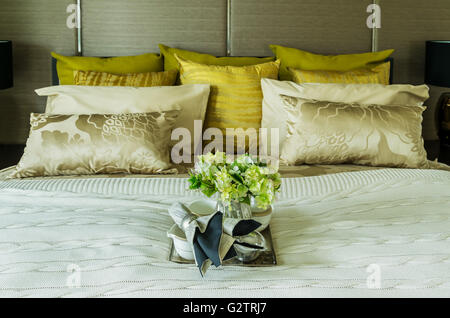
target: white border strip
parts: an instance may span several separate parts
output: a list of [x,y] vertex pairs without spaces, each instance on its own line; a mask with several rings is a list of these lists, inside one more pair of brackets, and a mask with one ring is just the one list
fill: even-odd
[[81,0],[77,0],[77,19],[76,46],[76,55],[82,56],[83,55],[82,36],[82,13]]
[[232,0],[227,0],[227,24],[226,28],[227,32],[226,39],[226,54],[227,56],[231,56],[231,13],[231,5]]
[[[374,27],[373,29],[372,27],[371,42],[371,48],[372,52],[377,52],[379,49],[379,39],[378,28]],[[373,4],[378,5],[380,5],[380,0],[373,0]]]

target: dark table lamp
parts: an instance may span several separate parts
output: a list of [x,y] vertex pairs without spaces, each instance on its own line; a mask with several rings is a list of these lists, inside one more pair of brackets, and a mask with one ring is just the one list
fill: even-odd
[[12,41],[6,41],[0,40],[0,89],[5,89],[9,88],[13,86],[13,67],[12,46]]
[[[443,87],[450,87],[450,41],[427,41],[426,44],[425,82],[431,85]],[[439,135],[442,143],[447,146],[450,146],[450,92],[442,94],[439,100],[438,111]]]

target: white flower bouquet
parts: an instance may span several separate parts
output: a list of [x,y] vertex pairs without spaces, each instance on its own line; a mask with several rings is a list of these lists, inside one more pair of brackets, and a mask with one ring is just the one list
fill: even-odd
[[216,152],[215,154],[209,153],[198,157],[194,170],[190,172],[189,184],[191,190],[199,190],[208,197],[210,197],[217,193],[220,194],[219,200],[230,208],[232,204],[237,202],[249,205],[254,202],[259,209],[267,209],[274,201],[276,192],[279,191],[281,183],[280,175],[277,167],[270,166],[265,163],[246,154],[240,156],[233,160],[228,160],[224,152]]

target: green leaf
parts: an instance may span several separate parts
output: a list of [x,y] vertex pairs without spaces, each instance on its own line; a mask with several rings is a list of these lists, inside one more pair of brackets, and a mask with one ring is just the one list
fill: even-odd
[[193,175],[195,174],[190,174],[190,176],[188,180],[190,185],[189,188],[193,190],[201,188],[200,187],[202,182],[201,180],[201,176]]
[[249,196],[247,194],[247,196],[240,199],[240,202],[245,203],[249,205],[251,204],[251,201]]
[[230,174],[233,179],[238,183],[243,184],[244,182],[244,180],[241,175],[237,174],[233,174],[235,173],[231,174]]
[[202,182],[200,188],[202,193],[206,195],[208,197],[210,197],[217,192],[217,191],[214,185],[209,184],[205,182]]

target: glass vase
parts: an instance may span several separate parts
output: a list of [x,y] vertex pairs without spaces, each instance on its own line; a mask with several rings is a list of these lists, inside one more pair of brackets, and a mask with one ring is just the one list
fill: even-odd
[[252,218],[252,210],[250,205],[237,201],[233,201],[230,203],[226,203],[222,201],[219,200],[217,203],[217,210],[223,213],[224,217],[227,218],[250,219]]

